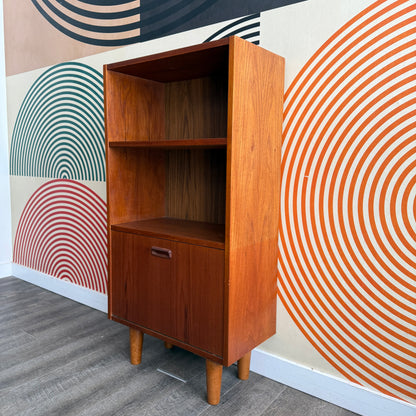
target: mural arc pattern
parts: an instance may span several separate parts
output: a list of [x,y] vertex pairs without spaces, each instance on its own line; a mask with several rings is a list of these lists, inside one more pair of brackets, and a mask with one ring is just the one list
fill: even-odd
[[[163,1],[149,0],[96,1],[64,0],[32,0],[33,5],[42,16],[53,26],[62,33],[75,40],[82,43],[106,47],[115,47],[137,43],[200,27],[249,15],[258,14],[262,11],[286,6],[307,0],[242,0],[237,2],[233,0],[167,0]],[[254,37],[255,30],[250,34]]]
[[21,106],[13,130],[10,153],[10,171],[12,175],[98,181],[105,181],[105,152],[102,74],[90,67],[79,63],[63,63],[50,68],[38,78],[27,93]]
[[247,16],[232,22],[214,33],[204,41],[207,42],[224,38],[235,35],[240,37],[253,43],[259,45],[260,33],[260,12],[249,16]]
[[107,248],[106,205],[103,200],[88,187],[78,182],[69,180],[52,180],[37,189],[28,201],[20,218],[15,238],[13,256],[14,262],[57,278],[103,293],[107,293]]
[[100,46],[120,46],[138,42],[140,37],[140,1],[136,0],[124,0],[119,2],[113,1],[88,1],[78,2],[49,0],[31,0],[36,8],[48,22],[61,32],[70,37],[78,41],[89,44]]
[[281,251],[279,261],[279,296],[299,328],[319,352],[339,371],[350,380],[409,401],[416,400],[416,242],[416,125],[414,116],[416,112],[416,6],[413,1],[378,1],[351,20],[323,45],[303,68],[286,93],[283,157]]
[[169,0],[164,2],[135,0],[116,2],[77,2],[77,6],[71,1],[46,0],[32,0],[33,4],[49,23],[66,35],[80,42],[100,46],[116,47],[135,43],[156,37],[174,28],[184,21],[191,19],[203,12],[219,0]]

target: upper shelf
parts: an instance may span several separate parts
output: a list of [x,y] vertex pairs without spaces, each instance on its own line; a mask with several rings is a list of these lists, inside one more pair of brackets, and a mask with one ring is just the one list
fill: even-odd
[[113,71],[146,79],[161,82],[169,82],[204,77],[221,72],[228,71],[228,66],[229,46],[230,38],[226,38],[200,45],[193,46],[125,61],[107,65],[107,69]]
[[227,138],[205,138],[203,139],[193,139],[171,140],[149,141],[109,141],[109,147],[119,147],[126,148],[124,147],[143,148],[160,148],[164,149],[175,148],[222,148],[226,147],[227,143]]

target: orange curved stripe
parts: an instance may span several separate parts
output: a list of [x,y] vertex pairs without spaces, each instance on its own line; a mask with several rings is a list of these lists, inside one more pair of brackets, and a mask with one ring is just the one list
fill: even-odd
[[[283,156],[283,168],[287,178],[287,184],[282,184],[282,195],[290,196],[290,202],[288,197],[283,202],[285,211],[282,210],[288,216],[287,223],[281,218],[282,227],[294,224],[291,230],[288,230],[288,235],[281,232],[281,245],[283,249],[279,255],[279,263],[285,272],[285,261],[292,271],[298,286],[296,289],[290,279],[288,282],[282,282],[282,286],[279,287],[279,295],[283,299],[283,292],[292,304],[290,305],[284,302],[286,308],[305,336],[316,345],[313,337],[323,343],[328,351],[326,354],[317,346],[318,351],[342,373],[349,374],[351,380],[351,371],[355,374],[359,373],[369,384],[392,395],[394,391],[399,391],[407,397],[415,397],[413,383],[406,382],[410,390],[401,386],[397,390],[390,380],[384,380],[383,375],[377,374],[376,379],[385,385],[383,388],[380,384],[360,373],[356,368],[351,368],[348,359],[351,359],[349,351],[344,350],[350,346],[345,337],[342,338],[343,344],[339,345],[339,333],[348,334],[350,337],[360,330],[357,326],[351,326],[351,320],[347,316],[341,314],[341,321],[330,322],[325,315],[326,311],[331,318],[331,309],[328,309],[325,299],[335,311],[340,311],[339,305],[346,306],[349,293],[341,284],[349,285],[350,289],[356,289],[353,295],[359,299],[367,306],[369,303],[373,308],[361,308],[361,311],[364,314],[369,322],[365,326],[369,332],[369,337],[366,338],[369,341],[369,351],[380,346],[379,342],[371,339],[371,332],[380,338],[383,335],[388,344],[394,349],[394,351],[386,346],[383,352],[387,354],[387,360],[395,355],[398,355],[402,363],[404,358],[407,361],[406,364],[415,369],[416,355],[415,349],[402,348],[402,346],[393,341],[401,338],[402,342],[413,346],[416,345],[411,339],[395,333],[388,327],[384,327],[386,333],[390,335],[385,336],[377,331],[377,325],[383,324],[376,319],[381,316],[376,305],[380,305],[379,298],[374,297],[365,284],[361,286],[364,290],[363,294],[350,282],[350,276],[353,276],[354,271],[343,253],[344,246],[338,239],[333,213],[327,235],[325,230],[326,224],[322,224],[325,206],[324,191],[327,188],[321,187],[321,193],[317,194],[318,185],[316,176],[308,172],[313,163],[317,162],[311,158],[308,161],[305,156],[306,152],[312,150],[312,155],[315,155],[313,151],[318,149],[318,143],[325,138],[323,136],[328,131],[335,131],[336,126],[333,126],[336,115],[331,113],[333,105],[341,105],[341,99],[357,80],[350,80],[353,73],[351,67],[348,72],[342,74],[335,85],[331,85],[331,90],[321,99],[319,96],[323,88],[312,96],[313,88],[317,87],[316,79],[305,89],[308,81],[311,80],[306,77],[302,79],[309,72],[310,76],[315,76],[322,79],[322,74],[331,74],[332,77],[340,75],[340,71],[344,70],[346,63],[337,66],[342,59],[342,55],[357,46],[357,51],[349,57],[349,62],[354,64],[354,70],[358,69],[365,72],[375,68],[376,64],[364,65],[364,60],[369,59],[379,52],[383,52],[385,47],[392,45],[399,39],[406,39],[406,37],[414,35],[416,33],[415,25],[416,19],[413,17],[408,18],[405,22],[399,22],[395,26],[388,28],[376,38],[370,40],[368,36],[385,25],[392,24],[396,18],[403,16],[410,11],[415,11],[416,4],[385,18],[383,22],[379,22],[371,28],[370,26],[376,18],[383,17],[383,14],[400,5],[406,5],[405,1],[397,1],[368,17],[366,16],[379,6],[390,2],[378,1],[350,21],[327,41],[308,62],[291,85],[285,96],[286,100],[290,97],[289,102],[286,103],[286,109],[285,109],[285,147],[290,138],[293,138],[294,143],[288,142],[289,147]],[[342,259],[347,266],[347,271],[341,270],[341,279],[334,283],[327,278],[319,262],[322,259],[328,270],[331,270],[322,244],[328,245],[328,251],[331,243],[330,242],[330,233],[335,240],[338,252],[332,251],[334,264],[338,264],[337,268],[343,267],[336,257],[339,255],[344,256]],[[391,377],[391,374],[396,374],[394,377],[396,380],[402,380],[397,373],[410,375],[407,369],[403,369],[399,365],[384,361],[383,369],[377,367],[378,364],[371,361],[371,357],[366,356],[353,357],[353,361],[357,366],[362,366],[362,371],[370,376],[374,371],[371,369],[378,368],[383,374],[386,371],[385,366]],[[397,289],[389,279],[377,270],[376,275],[381,276],[381,279],[386,279],[389,290],[385,290],[380,286],[378,291],[384,295],[390,296],[390,302],[404,308],[408,307],[408,313],[414,309],[401,302],[401,304],[396,296],[390,293],[390,290],[397,294]],[[301,150],[300,160],[295,167],[295,155],[299,157],[300,146],[303,144],[306,137],[305,129],[301,131],[301,123],[306,117],[306,126],[311,127],[311,119],[313,121],[311,137],[314,137],[314,141],[311,142],[312,149],[306,147]],[[374,46],[375,40],[384,40],[387,35],[391,35],[404,26],[406,23],[413,24],[413,28],[402,34],[397,33],[394,39],[390,39],[375,50]],[[311,236],[313,235],[322,258],[318,259],[312,249],[311,259],[307,257],[307,253],[301,243],[296,249],[295,240],[306,244],[306,247],[312,246]],[[364,120],[362,117],[366,110],[369,117],[382,113],[373,99],[373,108],[370,107],[356,115],[352,111],[350,115],[354,115],[355,122]],[[306,197],[306,191],[310,189],[313,195],[317,195],[319,198],[317,201],[320,216],[320,223],[315,221],[314,208],[315,200],[310,201]],[[292,220],[290,209],[294,209],[289,205],[292,200],[296,209],[296,204],[299,198],[301,201],[301,217],[299,219],[295,215]],[[415,321],[405,314],[397,315],[396,308],[391,308],[390,312],[393,317],[405,318],[404,321],[412,324]],[[307,224],[305,225],[305,236],[302,227],[309,212],[312,212],[312,230],[309,230]],[[324,323],[335,335],[324,341],[320,334],[326,334],[325,328],[320,324]],[[299,176],[306,166],[306,174],[313,176],[310,180],[311,186],[305,184],[304,178]],[[315,107],[310,114],[308,112],[310,108],[302,112],[300,111],[302,105],[306,102],[312,103]],[[354,34],[360,35],[353,44],[344,47],[346,40]],[[341,185],[338,202],[342,202],[343,190],[346,189],[345,174]],[[338,216],[341,219],[341,235],[346,240],[346,230],[342,215]],[[319,225],[324,230],[324,241],[321,244],[317,230]],[[365,18],[363,22],[351,31],[349,28],[351,23],[358,21],[358,19]],[[384,320],[391,323],[393,327],[400,328],[398,321],[387,315],[386,318],[390,318],[390,321]],[[350,123],[348,127],[356,129],[356,137],[363,132],[354,123]],[[361,234],[359,230],[353,230],[354,239],[360,243]],[[405,295],[401,299],[409,299],[409,290],[412,290],[411,284],[401,294]],[[348,128],[345,128],[341,122],[336,124],[344,129],[340,140],[345,139]],[[328,181],[329,164],[326,166],[322,184]],[[357,154],[349,156],[347,168],[350,169]],[[412,58],[409,53],[406,58],[398,58],[393,65],[397,65],[397,63],[401,59],[401,64]],[[361,229],[365,230],[362,209],[359,218]],[[340,156],[343,161],[346,158],[346,152],[337,155],[338,166],[340,166]],[[301,272],[305,273],[304,276],[297,276],[295,265],[292,262],[295,261]],[[292,314],[289,306],[296,308],[300,320]],[[413,359],[409,360],[395,353],[395,351],[400,351]],[[349,82],[338,92],[336,90],[343,80]],[[401,326],[405,334],[407,329],[410,338],[411,334],[408,325]],[[330,184],[333,192],[335,188],[336,174]],[[326,129],[320,131],[320,137],[314,137],[313,130],[316,134],[318,128]],[[319,166],[323,166],[322,155],[315,172],[319,173]],[[380,90],[378,100],[390,93],[385,91],[380,94]],[[352,202],[351,198],[349,200],[349,219],[352,213],[351,204]],[[390,112],[392,114],[398,114],[397,104],[392,103],[396,110]],[[363,89],[371,80],[361,83],[359,87]],[[330,117],[332,120],[326,122],[324,127],[322,124],[325,117]],[[317,122],[316,119],[318,109],[323,110]],[[329,293],[325,293],[325,286],[321,284],[321,278],[328,288]],[[293,249],[293,260],[290,256],[288,245]],[[314,275],[312,264],[318,268],[317,275]],[[286,283],[292,287],[293,296],[285,285]],[[357,266],[362,266],[356,256],[354,262]],[[370,50],[356,63],[361,53]],[[311,276],[317,289],[316,291],[309,280]],[[291,299],[292,296],[299,302],[300,307]],[[336,364],[330,355],[337,358],[339,365]],[[330,43],[337,41],[328,52]],[[394,57],[395,51],[390,51],[388,55]],[[305,264],[306,270],[303,270],[301,258]],[[351,245],[348,249],[355,256]],[[352,186],[357,184],[357,177],[354,177],[356,183],[352,182]],[[307,311],[313,311],[319,319]],[[318,331],[312,325],[313,322],[317,325]],[[334,92],[338,94],[335,98],[331,96]],[[355,91],[362,95],[362,91],[357,91],[357,85]],[[412,94],[406,90],[405,96]],[[367,240],[367,244],[371,247],[371,241]],[[332,273],[332,279],[336,278],[336,274]],[[320,53],[325,54],[318,60]],[[310,237],[307,232],[313,231]],[[383,219],[385,227],[387,219]],[[348,360],[340,359],[340,355]],[[292,129],[291,134],[289,138],[288,133]],[[337,205],[341,210],[342,204]],[[405,128],[401,128],[402,135]],[[384,59],[387,57],[387,53],[384,54]],[[362,46],[361,41],[366,41]],[[395,99],[399,99],[397,93]],[[386,182],[391,178],[388,176]],[[333,58],[332,54],[337,53]],[[410,191],[406,194],[409,197]],[[329,207],[329,210],[332,210],[332,206]],[[383,268],[385,273],[387,268]],[[348,96],[353,97],[352,93]],[[388,129],[390,132],[393,127]],[[365,29],[365,32],[359,33]],[[311,323],[309,319],[313,318]],[[396,283],[399,281],[395,278]],[[416,202],[415,202],[415,209],[416,209]]]
[[[351,367],[350,362],[354,363],[359,368],[363,367],[363,362],[351,357],[337,341],[332,338],[330,344],[326,343],[319,334],[326,333],[325,328],[323,328],[313,315],[309,315],[300,321],[295,318],[292,313],[292,309],[295,309],[300,316],[304,316],[295,303],[291,303],[290,308],[288,308],[286,302],[283,301],[286,309],[306,337],[314,346],[335,368],[352,381],[355,381],[351,377],[350,373],[346,372],[343,367],[339,366],[336,362],[319,348],[315,340],[317,340],[329,350],[333,356],[354,374],[370,385],[387,394],[392,395],[391,391],[387,390],[376,383],[370,378],[366,374],[370,375],[392,389],[405,395],[412,397],[408,390],[403,388],[381,376],[369,367],[365,367],[366,373],[358,371],[356,367]],[[314,338],[311,338],[309,333],[303,330],[303,325],[308,321],[308,329],[314,334]],[[315,331],[310,324],[311,320],[319,330],[319,333]],[[287,283],[291,286],[292,291],[296,291],[289,279]],[[416,390],[413,386],[414,383],[410,383],[411,391]],[[290,293],[286,290],[283,291],[290,299]],[[376,367],[383,370],[385,368],[378,365]],[[279,291],[279,297],[282,301],[282,297]],[[338,354],[337,351],[341,351],[342,355]],[[284,286],[284,281],[280,283]],[[333,346],[337,347],[335,351]],[[416,398],[416,394],[412,395]]]
[[[318,62],[312,69],[308,67],[323,51],[341,32],[340,30],[326,42],[313,56],[304,67],[298,77],[296,77],[285,94],[285,104],[284,116],[285,124],[283,134],[285,138],[287,131],[295,118],[298,118],[300,108],[304,100],[300,98],[299,103],[293,111],[291,116],[288,118],[289,113],[293,104],[300,96],[309,97],[314,87],[318,81],[317,80],[305,90],[306,85],[309,80],[309,76],[300,84],[287,104],[287,99],[291,94],[292,86],[294,87],[306,70],[311,74],[324,73],[332,73],[346,53],[361,42],[378,29],[385,28],[397,18],[402,17],[410,11],[415,10],[413,5],[393,15],[388,17],[374,26],[369,28],[362,34],[347,48],[342,47],[346,41],[366,27],[369,23],[375,21],[387,11],[393,10],[399,4],[404,4],[407,0],[399,0],[376,14],[375,14],[348,33],[333,46]],[[338,53],[325,66],[322,70],[320,67],[336,52]],[[349,29],[350,24],[356,20],[354,19],[348,23],[342,28]],[[408,18],[409,23],[414,23],[415,18]],[[392,28],[383,33],[395,33]],[[381,40],[381,34],[371,42],[374,44],[376,39]],[[401,22],[395,26],[404,27],[403,23]],[[356,52],[353,56],[357,56]]]
[[[409,235],[413,236],[413,244],[409,243],[405,237],[401,235],[402,231],[399,227],[396,231],[398,234],[400,239],[408,250],[410,246],[414,250],[416,246],[416,231],[415,224],[412,224],[409,219],[407,213],[407,207],[409,203],[409,199],[412,188],[416,186],[416,174],[409,182],[404,192],[403,197],[401,211],[401,216],[403,220],[404,225]],[[408,175],[411,171],[416,169],[416,164],[411,164],[402,174],[400,178],[399,178],[401,183],[404,179],[404,177]],[[416,198],[414,201],[414,215],[416,218]],[[394,205],[394,211],[396,208]]]
[[[389,244],[393,248],[394,252],[390,252],[384,243],[384,238],[378,233],[374,218],[370,216],[370,223],[374,231],[373,233],[380,247],[383,247],[383,252],[396,267],[404,274],[413,280],[413,284],[408,283],[404,286],[410,291],[407,295],[406,291],[401,297],[414,302],[416,294],[416,287],[415,274],[402,266],[404,262],[416,270],[416,262],[410,258],[401,255],[402,251],[392,237],[389,238],[388,222],[384,215],[384,210],[381,210],[383,215],[380,215],[380,222],[385,235],[388,239]],[[376,179],[380,177],[383,171],[391,161],[395,154],[402,150],[410,144],[414,144],[414,138],[409,138],[394,149],[394,153],[390,153],[381,165]],[[388,187],[395,173],[393,165],[388,175],[387,175],[380,192],[380,205],[384,207],[386,198]],[[391,140],[397,139],[403,134],[416,129],[411,124],[402,129],[393,136]],[[396,162],[395,166],[397,167],[403,164],[416,150],[414,149],[409,151]],[[377,181],[373,181],[370,190],[370,198],[374,198],[376,193]],[[408,246],[409,251],[413,252],[413,255],[416,256],[416,248],[408,243],[404,240],[404,244]],[[392,224],[395,229],[400,229],[396,218],[392,215]],[[396,208],[391,206],[394,200],[394,193],[389,204],[393,213]],[[416,317],[416,307],[408,310]],[[402,279],[397,278],[392,270],[391,274],[395,276],[394,281],[401,281]],[[412,321],[416,323],[416,318]],[[389,283],[394,287],[393,283]]]
[[[375,308],[373,304],[371,302],[367,302],[369,307],[373,307],[375,312],[377,313],[377,308]],[[296,178],[294,188],[296,189],[298,188],[297,183],[298,181],[299,183],[299,178]],[[395,324],[395,321],[391,319],[390,318],[390,322]],[[329,245],[329,241],[326,241],[327,245],[328,247]],[[341,250],[342,252],[342,248],[338,248],[340,252]],[[394,309],[391,310],[394,314],[395,310]],[[406,330],[406,328],[404,327],[401,329]],[[349,115],[348,113],[346,116],[346,118],[348,114]],[[365,111],[364,109],[363,112]],[[290,176],[290,171],[289,174]],[[353,250],[352,251],[353,253]]]
[[[392,224],[395,232],[401,243],[412,255],[413,259],[409,258],[405,253],[404,254],[398,245],[394,243],[396,248],[396,252],[401,254],[400,257],[402,257],[407,264],[412,265],[416,270],[416,224],[412,227],[408,218],[406,210],[404,209],[406,201],[410,194],[404,194],[403,205],[399,216],[396,209],[398,195],[402,184],[405,178],[411,174],[416,172],[416,161],[407,166],[403,171],[394,184],[392,195],[390,202],[390,212],[393,212],[392,219],[393,219]],[[398,223],[397,218],[400,216],[409,234],[414,236],[412,243],[408,241]],[[406,161],[416,154],[416,149],[410,149],[406,155],[402,157],[400,161],[395,164],[396,168],[400,166],[399,162],[405,162]],[[387,183],[384,185],[386,188],[383,192],[384,199],[386,199],[387,190]],[[416,174],[409,183],[416,183]],[[393,173],[388,176],[389,182],[392,182]],[[414,138],[411,144],[415,143]],[[391,171],[394,172],[394,166]],[[416,281],[415,283],[415,292],[416,290]]]

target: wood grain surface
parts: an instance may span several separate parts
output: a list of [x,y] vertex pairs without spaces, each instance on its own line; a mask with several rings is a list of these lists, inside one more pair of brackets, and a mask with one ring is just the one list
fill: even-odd
[[136,365],[140,364],[141,362],[142,357],[143,337],[143,333],[140,331],[136,329],[132,328],[129,329],[130,345],[130,360],[131,364]]
[[221,73],[227,67],[228,61],[228,50],[229,38],[170,51],[124,61],[108,65],[108,69],[122,73],[161,82],[172,82],[197,78],[201,78],[212,74]]
[[154,141],[163,139],[165,135],[165,128],[164,107],[165,103],[164,92],[164,85],[156,82],[111,71],[104,67],[105,98],[106,136],[109,141],[130,141],[134,140],[141,141]]
[[175,241],[221,249],[224,249],[224,226],[216,224],[203,222],[192,221],[175,218],[161,217],[163,218],[157,218],[111,225],[111,230],[120,231]]
[[172,149],[176,149],[205,148],[226,148],[227,142],[227,137],[222,137],[224,138],[219,137],[209,138],[201,138],[179,139],[181,140],[167,138],[166,140],[152,141],[147,142],[139,141],[111,141],[109,144],[110,147],[122,147],[126,148],[131,147],[154,148]]
[[[232,38],[110,65],[105,69],[109,232],[110,313],[112,318],[176,345],[180,345],[215,361],[228,366],[245,356],[254,348],[276,332],[277,241],[279,212],[280,160],[283,99],[284,59],[239,38]],[[172,259],[156,259],[148,256],[148,241],[173,251]]]
[[211,149],[207,150],[197,149],[188,150],[168,151],[166,174],[166,215],[170,217],[221,224],[225,224],[226,156],[225,149]]
[[227,333],[225,342],[227,366],[243,356],[257,345],[275,333],[276,327],[277,247],[279,208],[281,141],[283,102],[284,59],[239,38],[233,37],[230,41],[230,84],[228,108],[228,135],[229,141],[227,153],[226,250],[226,315],[227,319],[226,328]]
[[166,156],[163,150],[131,149],[115,148],[107,151],[107,188],[109,188],[107,199],[108,209],[108,216],[110,224],[115,223],[126,222],[146,218],[165,215],[165,172]]
[[207,395],[207,400],[210,405],[217,405],[220,401],[221,388],[222,374],[223,366],[208,359],[206,361],[206,373]]
[[227,110],[228,72],[222,74],[215,74],[209,77],[200,78],[174,82],[165,84],[165,114],[166,126],[165,137],[171,139],[185,139],[211,137],[226,137],[227,131]]
[[[152,238],[124,232],[112,231],[111,236],[113,252],[112,265],[112,291],[113,303],[112,314],[121,319],[135,323],[140,327],[147,328],[166,336],[166,341],[173,339],[221,357],[223,345],[223,297],[222,293],[224,277],[224,251],[205,247]],[[152,255],[152,247],[171,251],[171,258],[163,258]]]

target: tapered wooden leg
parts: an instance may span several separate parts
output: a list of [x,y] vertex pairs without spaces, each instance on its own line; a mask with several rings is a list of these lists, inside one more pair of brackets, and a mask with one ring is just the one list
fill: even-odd
[[251,356],[251,351],[245,355],[239,360],[238,361],[237,366],[238,364],[238,378],[242,380],[247,380],[249,377],[250,362]]
[[173,348],[173,344],[166,342],[164,342],[164,345],[166,349],[171,349]]
[[131,364],[136,365],[141,363],[142,350],[143,340],[143,334],[141,331],[131,328],[130,329],[130,356]]
[[223,366],[208,359],[206,361],[206,373],[207,395],[207,400],[209,404],[213,405],[217,405],[220,400],[221,388],[222,374],[222,370]]

